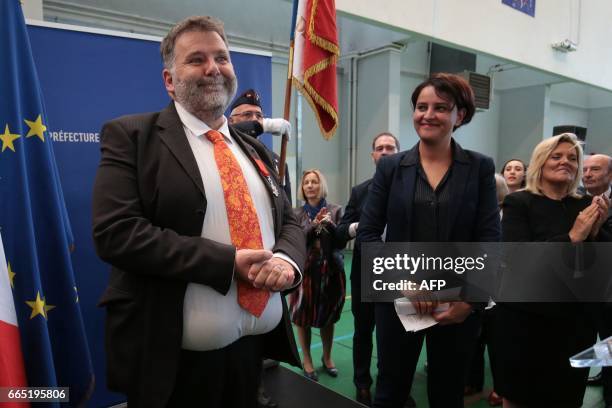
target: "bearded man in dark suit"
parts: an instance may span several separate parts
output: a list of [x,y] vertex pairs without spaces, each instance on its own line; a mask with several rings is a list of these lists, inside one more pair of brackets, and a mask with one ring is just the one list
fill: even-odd
[[112,266],[110,281],[100,301],[107,311],[106,328],[107,380],[109,389],[125,393],[130,407],[254,407],[262,357],[266,356],[300,366],[282,292],[299,284],[305,256],[305,244],[302,231],[280,189],[272,160],[262,143],[231,128],[223,114],[235,94],[237,85],[222,22],[212,17],[190,17],[174,25],[161,44],[164,84],[173,101],[161,112],[127,116],[105,123],[101,135],[101,159],[94,187],[93,208],[93,234],[98,255]]

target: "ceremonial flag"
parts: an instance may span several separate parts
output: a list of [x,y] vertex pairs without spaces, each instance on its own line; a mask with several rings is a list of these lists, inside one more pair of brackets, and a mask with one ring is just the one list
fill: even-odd
[[314,110],[322,133],[326,140],[331,138],[337,129],[338,123],[336,64],[339,53],[336,24],[336,12],[334,0],[294,0],[294,8],[291,39],[295,46],[290,55],[292,67],[292,81],[294,85],[303,95]]
[[[20,0],[0,0],[0,25],[3,33],[0,37],[0,164],[0,224],[21,342],[27,385],[31,387],[69,387],[71,406],[83,405],[93,389],[94,383],[93,371],[80,310],[78,294],[73,272],[69,248],[74,244],[61,189],[58,170],[55,161],[39,84],[21,7]],[[60,403],[44,403],[50,407],[60,407]]]

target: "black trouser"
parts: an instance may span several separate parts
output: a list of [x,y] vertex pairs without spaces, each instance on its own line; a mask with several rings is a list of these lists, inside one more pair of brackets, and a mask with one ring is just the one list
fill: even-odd
[[493,336],[492,334],[494,318],[495,308],[482,311],[482,321],[480,333],[476,342],[473,355],[469,367],[466,381],[466,385],[471,387],[474,391],[479,391],[483,389],[485,376],[485,362],[484,357],[485,349],[488,345],[488,352],[491,370],[493,377],[493,383],[494,385],[495,374],[493,371],[495,354],[494,349],[491,344]]
[[353,365],[354,373],[353,380],[356,387],[360,389],[369,389],[373,382],[370,373],[370,369],[373,346],[373,332],[375,327],[374,308],[375,303],[367,302],[361,302],[361,292],[360,277],[355,278],[351,279],[352,312],[354,319],[353,352]]
[[429,406],[433,408],[462,408],[464,386],[467,369],[479,330],[480,318],[479,314],[472,314],[463,323],[443,326],[437,325],[416,333],[406,332],[396,314],[392,303],[378,303],[375,307],[376,330],[378,357],[378,374],[373,408],[399,408],[403,406],[410,393],[416,367],[423,342],[426,336],[428,368],[427,382]]
[[260,382],[261,368],[261,348],[259,336],[246,336],[221,349],[201,352],[183,350],[174,389],[167,407],[180,408],[195,406],[210,408],[257,408],[257,389]]

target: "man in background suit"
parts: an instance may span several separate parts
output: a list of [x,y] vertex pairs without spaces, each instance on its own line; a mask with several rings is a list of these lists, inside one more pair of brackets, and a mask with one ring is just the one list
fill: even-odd
[[255,407],[262,357],[267,356],[300,366],[284,300],[279,292],[299,284],[305,257],[305,244],[302,231],[280,189],[272,160],[261,143],[232,129],[223,114],[236,91],[237,85],[222,22],[212,17],[189,17],[174,26],[161,43],[164,84],[173,101],[161,112],[121,117],[106,124],[101,133],[101,159],[94,187],[93,208],[93,235],[98,255],[112,266],[110,280],[100,302],[107,312],[106,327],[107,381],[110,390],[126,393],[129,407]]
[[[372,336],[375,325],[374,316],[374,303],[361,303],[361,264],[360,243],[356,241],[354,247],[351,266],[351,307],[354,318],[353,351],[353,366],[354,372],[353,381],[356,387],[356,397],[357,401],[367,406],[371,406],[371,395],[370,388],[373,382],[370,373],[370,366],[373,347]],[[349,241],[356,237],[361,211],[367,196],[368,189],[372,181],[371,178],[352,188],[350,197],[343,216],[335,232],[339,240]],[[376,165],[381,157],[391,155],[399,152],[400,146],[399,140],[392,134],[388,132],[379,133],[373,140],[371,157]]]
[[[594,154],[585,156],[583,167],[583,183],[586,194],[594,197],[603,194],[612,199],[611,191],[612,175],[612,157],[602,154]],[[589,385],[603,385],[603,391],[605,406],[612,408],[612,373],[610,368],[604,367],[599,374],[588,379]],[[609,304],[605,304],[603,310],[603,314],[598,322],[598,329],[600,338],[604,339],[612,335],[612,315]],[[612,228],[612,208],[610,208],[608,216],[608,223]]]

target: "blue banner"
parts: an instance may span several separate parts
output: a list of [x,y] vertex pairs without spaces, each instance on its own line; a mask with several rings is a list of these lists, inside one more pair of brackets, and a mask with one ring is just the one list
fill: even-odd
[[[0,0],[0,25],[4,28],[0,39],[0,54],[4,62],[0,65],[0,96],[0,223],[20,332],[28,386],[70,387],[70,406],[77,406],[85,401],[93,391],[94,381],[93,370],[80,309],[78,287],[75,282],[70,250],[73,240],[49,133],[50,126],[44,108],[42,95],[19,0]],[[61,405],[57,402],[39,405],[53,407]]]
[[535,10],[536,0],[502,0],[502,3],[507,5],[529,15],[535,18]]

